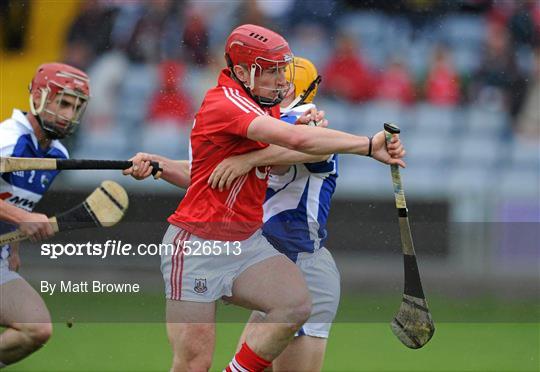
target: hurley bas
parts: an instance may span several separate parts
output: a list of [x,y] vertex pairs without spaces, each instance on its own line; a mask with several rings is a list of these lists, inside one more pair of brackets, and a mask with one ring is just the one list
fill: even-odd
[[62,281],[59,283],[53,283],[46,281],[40,281],[40,293],[47,293],[52,296],[57,290],[61,293],[140,293],[140,285],[137,283],[108,283],[95,280],[93,281]]

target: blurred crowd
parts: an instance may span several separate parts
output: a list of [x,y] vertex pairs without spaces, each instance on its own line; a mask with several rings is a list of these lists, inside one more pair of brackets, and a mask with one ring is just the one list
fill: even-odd
[[[422,102],[445,108],[473,104],[508,113],[511,119],[509,123],[517,132],[539,135],[540,69],[540,1],[490,0],[386,0],[374,1],[348,0],[240,0],[236,1],[158,0],[88,0],[81,2],[80,12],[69,27],[65,40],[64,61],[88,71],[92,80],[93,100],[87,116],[88,127],[98,130],[115,124],[130,129],[154,125],[188,127],[206,90],[215,83],[217,72],[224,67],[223,42],[229,31],[240,23],[255,23],[269,27],[285,35],[295,54],[312,59],[323,78],[320,94],[335,100],[356,104],[385,100],[405,107]],[[3,45],[23,47],[21,39]]]

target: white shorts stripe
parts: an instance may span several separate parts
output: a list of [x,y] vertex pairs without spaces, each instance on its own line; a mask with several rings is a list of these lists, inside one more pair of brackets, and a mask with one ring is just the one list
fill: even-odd
[[266,115],[266,113],[258,106],[252,102],[248,99],[240,95],[239,91],[237,89],[233,90],[232,88],[229,88],[229,90],[233,96],[237,97],[239,100],[243,102],[249,106],[257,112],[262,115]]
[[[173,249],[172,263],[171,273],[170,280],[171,292],[174,296],[175,286],[176,269],[176,257],[175,257],[177,252]],[[177,241],[178,237],[184,233],[183,231],[179,231],[175,236],[172,241],[174,246],[175,247],[177,246]],[[173,248],[174,249],[176,249],[177,248]]]
[[181,231],[175,238],[173,241],[175,252],[174,250],[173,263],[172,261],[173,268],[171,278],[171,296],[173,300],[180,300],[181,296],[182,282],[183,267],[184,257],[184,253],[183,249],[185,240],[189,239],[190,233],[186,231]]

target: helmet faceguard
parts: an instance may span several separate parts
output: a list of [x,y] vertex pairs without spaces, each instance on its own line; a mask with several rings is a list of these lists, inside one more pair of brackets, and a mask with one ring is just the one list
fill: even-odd
[[294,82],[295,94],[295,98],[285,110],[290,109],[308,103],[312,102],[317,92],[318,86],[322,80],[321,76],[319,75],[315,66],[307,59],[295,56],[293,64],[295,69],[293,84]]
[[[48,63],[40,66],[37,71],[29,87],[30,93],[30,108],[33,115],[36,116],[41,127],[49,138],[54,139],[63,138],[73,133],[78,126],[86,108],[89,98],[89,78],[84,72],[71,66],[59,63]],[[64,106],[72,106],[73,108],[70,117],[64,116],[61,112]],[[39,102],[37,108],[35,102]]]
[[[274,106],[280,103],[289,89],[289,85],[294,75],[294,68],[285,68],[293,62],[293,55],[285,39],[275,32],[256,25],[243,25],[233,30],[226,43],[225,52],[225,57],[229,68],[236,79],[241,81],[234,71],[234,66],[239,65],[246,68],[249,74],[249,84],[242,82],[245,90],[262,106]],[[255,85],[255,77],[261,79],[263,74],[275,73],[274,82],[271,86]],[[290,78],[285,77],[282,87],[277,86],[281,74],[287,70]],[[253,90],[260,90],[262,94],[255,94]]]

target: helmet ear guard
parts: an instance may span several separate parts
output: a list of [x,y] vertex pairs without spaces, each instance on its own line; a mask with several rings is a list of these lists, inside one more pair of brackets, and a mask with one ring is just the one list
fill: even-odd
[[[39,101],[40,101],[38,108],[36,109],[34,105],[34,96],[31,94],[29,97],[29,103],[31,112],[34,116],[38,116],[43,110],[47,101],[47,98],[50,92],[49,88],[44,88],[40,90],[41,93]],[[31,86],[30,89],[31,91]]]

